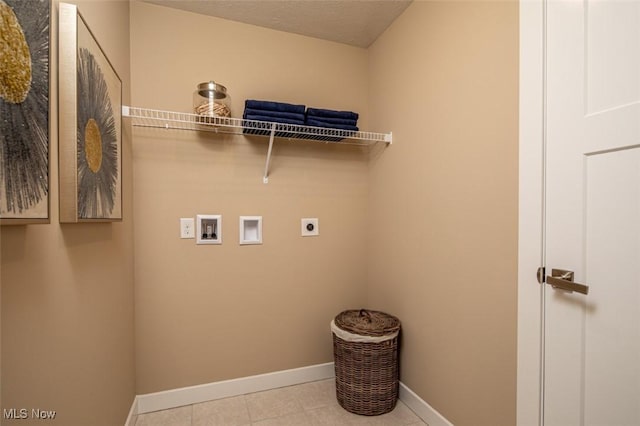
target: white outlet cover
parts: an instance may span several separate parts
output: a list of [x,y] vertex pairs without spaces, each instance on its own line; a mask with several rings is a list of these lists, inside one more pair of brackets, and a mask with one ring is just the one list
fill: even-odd
[[318,218],[301,218],[301,236],[305,237],[308,236],[319,236],[319,222]]
[[180,239],[195,239],[195,223],[194,218],[180,218]]

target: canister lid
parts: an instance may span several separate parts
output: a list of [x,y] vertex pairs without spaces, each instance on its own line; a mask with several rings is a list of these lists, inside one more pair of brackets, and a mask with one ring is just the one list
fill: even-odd
[[220,84],[213,81],[208,81],[210,82],[205,82],[198,84],[197,89],[199,95],[205,97],[210,97],[212,94],[215,98],[222,99],[227,97],[227,91],[226,87]]

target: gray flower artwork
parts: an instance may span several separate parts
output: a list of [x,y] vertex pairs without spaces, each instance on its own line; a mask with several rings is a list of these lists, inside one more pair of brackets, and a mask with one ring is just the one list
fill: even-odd
[[83,218],[102,218],[111,216],[116,200],[116,187],[118,179],[118,156],[117,133],[113,110],[108,92],[108,88],[99,65],[91,52],[85,48],[80,48],[78,52],[77,100],[78,104],[77,154],[78,176],[78,217]]
[[0,0],[0,218],[48,218],[49,105],[49,86],[50,0]]

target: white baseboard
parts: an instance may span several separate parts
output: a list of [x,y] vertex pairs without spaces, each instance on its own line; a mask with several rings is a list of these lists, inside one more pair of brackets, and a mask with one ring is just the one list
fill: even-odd
[[[125,426],[134,426],[137,415],[141,414],[235,396],[326,379],[335,378],[334,362],[312,366],[217,382],[136,396],[127,419]],[[454,426],[448,420],[401,382],[399,388],[399,399],[419,417],[430,426]]]
[[247,377],[176,389],[148,394],[138,395],[137,400],[139,414],[187,405],[272,389],[331,378],[335,376],[333,363],[326,363],[317,365]]
[[138,408],[138,399],[137,395],[134,399],[134,400],[128,415],[124,426],[135,426],[136,420],[137,420]]
[[399,392],[399,399],[426,423],[430,426],[454,426],[454,425],[405,385],[400,381]]

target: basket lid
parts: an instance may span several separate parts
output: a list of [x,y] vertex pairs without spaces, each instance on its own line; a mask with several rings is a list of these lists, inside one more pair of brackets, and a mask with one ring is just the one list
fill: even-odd
[[378,311],[363,309],[358,310],[347,310],[342,312],[336,316],[335,321],[336,326],[343,330],[356,334],[367,336],[383,336],[398,332],[400,328],[400,322],[398,318],[386,313]]

